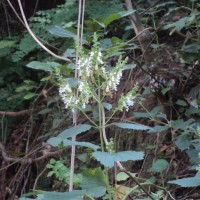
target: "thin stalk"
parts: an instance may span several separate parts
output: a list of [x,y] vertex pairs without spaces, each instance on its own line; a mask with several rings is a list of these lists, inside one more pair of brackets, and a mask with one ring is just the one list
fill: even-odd
[[96,123],[86,114],[82,108],[78,107],[77,107],[84,115],[94,126],[95,127],[97,128],[98,127]]
[[101,91],[100,84],[100,80],[98,77],[98,100],[99,114],[99,128],[100,126],[99,130],[100,134],[100,138],[101,148],[102,152],[104,152],[104,143],[103,138],[102,123],[102,117],[101,106],[102,106],[100,101],[101,97]]
[[110,185],[109,180],[108,169],[107,168],[103,171],[105,171],[106,179],[106,184],[108,195],[108,199],[111,200],[112,200],[111,186]]

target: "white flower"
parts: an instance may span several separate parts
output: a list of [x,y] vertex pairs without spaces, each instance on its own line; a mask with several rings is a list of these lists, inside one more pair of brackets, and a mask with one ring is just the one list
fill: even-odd
[[101,64],[103,64],[102,58],[102,54],[99,50],[97,57],[97,61]]

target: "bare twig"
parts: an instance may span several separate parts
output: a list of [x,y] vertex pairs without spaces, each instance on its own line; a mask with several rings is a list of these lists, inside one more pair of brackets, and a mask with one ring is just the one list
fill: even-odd
[[23,111],[14,112],[0,111],[0,115],[8,116],[12,117],[16,117],[30,114],[32,111],[33,110],[21,110]]

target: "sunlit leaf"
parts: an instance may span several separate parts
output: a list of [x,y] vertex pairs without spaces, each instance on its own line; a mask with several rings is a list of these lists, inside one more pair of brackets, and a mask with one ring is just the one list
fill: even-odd
[[124,11],[117,13],[112,14],[107,17],[104,21],[103,24],[104,22],[105,27],[107,27],[112,21],[113,23],[113,21],[118,19],[129,15],[137,11],[135,10],[127,10],[129,11]]

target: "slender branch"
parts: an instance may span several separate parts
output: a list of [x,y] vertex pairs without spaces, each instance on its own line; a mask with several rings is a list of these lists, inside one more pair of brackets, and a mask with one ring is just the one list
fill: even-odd
[[21,110],[23,111],[14,112],[0,111],[0,115],[8,116],[12,117],[16,117],[30,114],[32,111],[33,110]]
[[33,159],[31,158],[27,158],[28,155],[27,155],[23,157],[12,157],[8,155],[3,144],[1,142],[0,145],[0,149],[3,159],[9,162],[19,162],[24,163],[25,158],[26,159],[26,163],[38,162],[43,160],[51,156],[57,155],[61,153],[62,151],[62,149],[61,149],[54,151],[50,151],[50,149],[44,149],[42,152],[43,155]]
[[39,46],[43,48],[43,50],[44,50],[51,55],[56,58],[60,60],[66,61],[67,62],[71,62],[71,60],[67,58],[60,56],[56,54],[50,50],[42,43],[41,42],[35,35],[30,28],[26,18],[24,12],[21,2],[21,0],[18,0],[18,2],[21,13],[23,20],[24,23],[27,30],[32,37]]

